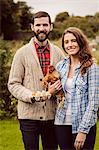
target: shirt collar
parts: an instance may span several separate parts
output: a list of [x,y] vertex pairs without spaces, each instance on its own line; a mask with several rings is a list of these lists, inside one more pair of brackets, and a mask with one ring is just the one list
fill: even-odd
[[49,52],[50,51],[50,47],[48,43],[48,40],[45,46],[41,46],[36,42],[34,40],[34,44],[37,51],[39,48],[42,49],[42,53],[46,48]]
[[[66,57],[64,58],[66,59],[64,59],[67,65],[68,63],[70,66],[70,57],[68,56]],[[75,70],[81,68],[81,63],[79,61],[78,65],[77,65]]]

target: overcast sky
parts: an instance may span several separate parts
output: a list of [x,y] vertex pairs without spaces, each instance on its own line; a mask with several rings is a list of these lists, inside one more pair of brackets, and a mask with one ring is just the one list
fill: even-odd
[[32,7],[33,9],[33,13],[34,13],[41,10],[46,11],[49,13],[52,19],[53,22],[54,20],[56,15],[61,12],[67,11],[69,14],[69,15],[80,16],[93,15],[97,12],[99,12],[99,0],[14,0],[14,2],[20,1],[24,1],[28,4],[27,5]]

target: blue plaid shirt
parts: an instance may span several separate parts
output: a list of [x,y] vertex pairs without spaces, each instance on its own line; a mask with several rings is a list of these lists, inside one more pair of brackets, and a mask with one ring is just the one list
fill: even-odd
[[[97,112],[99,104],[99,70],[98,66],[94,63],[86,72],[83,76],[80,73],[80,63],[75,70],[75,72],[73,78],[71,97],[71,107],[72,129],[72,133],[77,133],[79,132],[88,133],[91,127],[96,124],[97,118]],[[67,79],[69,68],[70,60],[67,56],[66,58],[58,63],[56,67],[57,70],[60,74],[62,86],[65,93],[66,94],[64,87],[65,84]],[[68,102],[65,96],[65,99],[63,107],[58,107],[57,110],[56,114],[55,119],[56,122],[60,122],[60,124],[64,123],[66,115],[66,111],[68,104]]]

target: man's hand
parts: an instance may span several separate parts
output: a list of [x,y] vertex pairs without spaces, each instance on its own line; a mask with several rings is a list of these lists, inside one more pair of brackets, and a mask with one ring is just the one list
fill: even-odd
[[76,149],[76,150],[80,150],[84,145],[86,138],[86,134],[84,133],[79,132],[76,137],[75,141],[74,146]]
[[45,90],[41,91],[33,92],[31,98],[32,103],[36,102],[40,102],[50,99],[51,95],[48,91],[43,91]]

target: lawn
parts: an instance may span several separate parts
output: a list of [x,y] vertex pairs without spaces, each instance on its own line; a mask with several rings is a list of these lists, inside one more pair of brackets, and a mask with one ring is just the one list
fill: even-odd
[[[5,121],[0,121],[0,150],[24,150],[23,144],[21,136],[21,133],[19,129],[19,125],[17,121],[9,120]],[[97,127],[97,134],[95,148],[94,150],[99,150],[99,141],[98,143],[99,139],[99,122],[98,120]],[[40,150],[42,150],[41,144],[41,140],[40,143]]]
[[[0,150],[24,150],[23,142],[21,137],[21,133],[19,128],[19,124],[18,121],[12,120],[6,120],[4,121],[0,121]],[[40,149],[41,150],[42,150],[41,140],[39,145]]]

